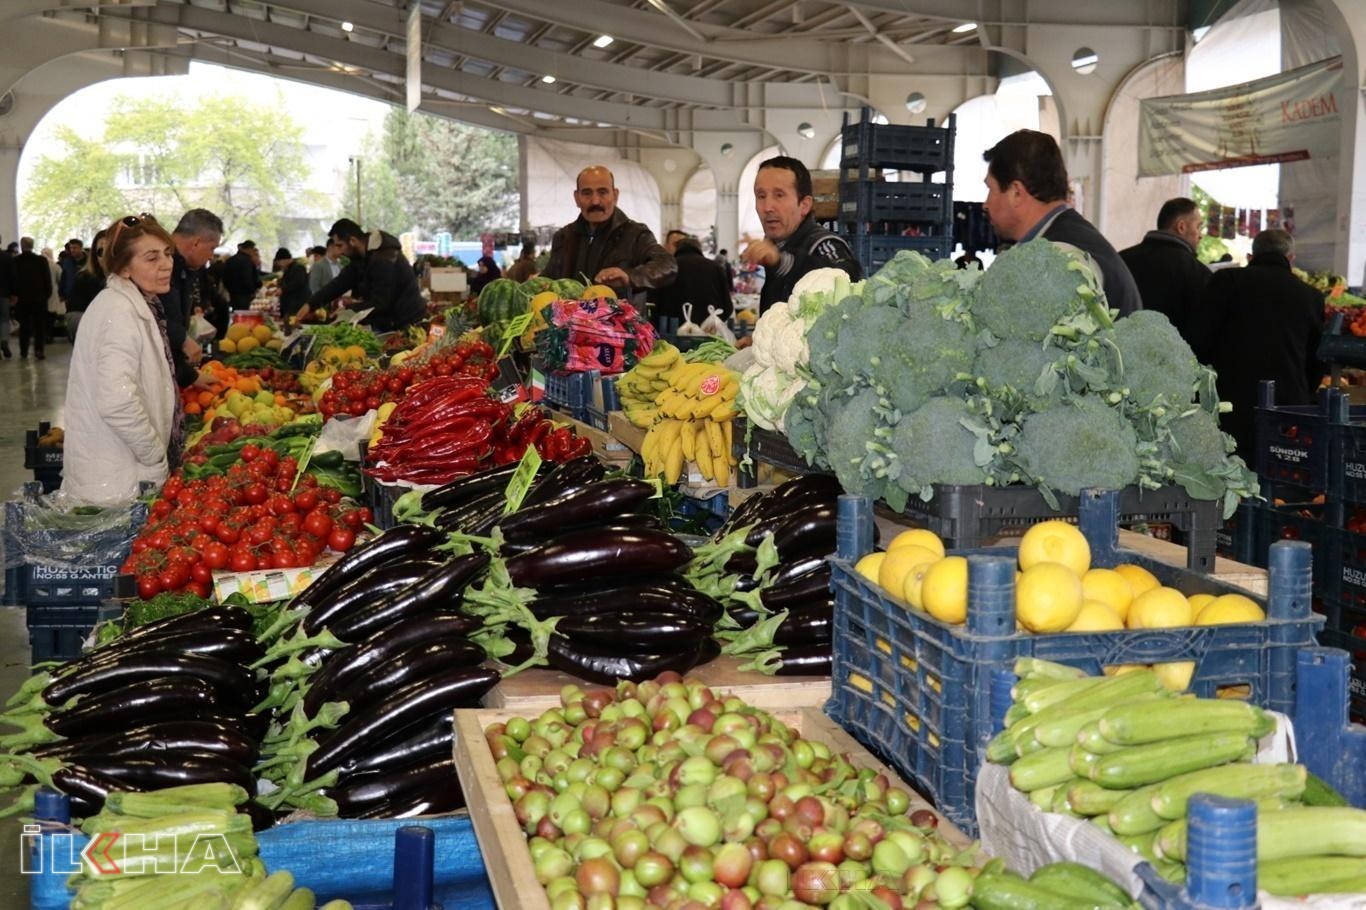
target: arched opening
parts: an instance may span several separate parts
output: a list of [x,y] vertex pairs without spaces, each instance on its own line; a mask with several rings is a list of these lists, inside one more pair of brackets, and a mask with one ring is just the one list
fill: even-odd
[[1001,78],[996,93],[971,98],[956,108],[956,130],[954,154],[954,202],[984,202],[986,197],[985,180],[987,169],[982,153],[1010,133],[1020,129],[1042,130],[1056,135],[1056,117],[1050,117],[1052,90],[1038,72],[1029,71]]
[[711,168],[704,164],[698,167],[686,182],[683,188],[680,205],[681,225],[683,230],[706,242],[716,227],[717,217],[717,197],[715,175]]

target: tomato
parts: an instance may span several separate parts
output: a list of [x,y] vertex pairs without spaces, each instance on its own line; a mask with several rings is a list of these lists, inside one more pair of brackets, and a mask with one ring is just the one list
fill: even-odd
[[229,566],[233,572],[247,572],[254,571],[257,567],[257,560],[248,549],[234,549],[230,557]]
[[167,565],[158,576],[158,580],[163,590],[168,591],[176,591],[185,586],[190,581],[190,571],[183,563],[175,562]]
[[372,511],[368,506],[363,506],[357,510],[360,517],[360,520],[363,525],[371,523],[373,518]]
[[137,576],[137,588],[139,597],[145,600],[149,600],[157,596],[162,590],[157,574],[150,572]]
[[254,524],[243,532],[242,538],[243,542],[251,546],[258,546],[265,543],[270,537],[271,533],[271,529],[260,524]]
[[319,495],[322,500],[333,505],[339,503],[342,497],[340,491],[331,487],[324,487],[319,489]]
[[227,567],[229,559],[229,551],[227,546],[220,542],[215,542],[205,549],[203,557],[204,563],[211,569],[222,569]]
[[183,476],[177,473],[170,476],[163,486],[162,493],[164,497],[174,499],[183,487]]
[[359,417],[364,415],[368,409],[365,401],[358,399],[350,403],[346,411],[350,416]]
[[328,546],[332,549],[339,552],[346,552],[351,548],[355,541],[355,532],[351,530],[339,527],[335,527],[327,537]]
[[160,528],[150,535],[148,539],[149,546],[155,549],[161,550],[165,550],[172,546],[173,542],[170,532],[164,528]]
[[308,513],[304,520],[303,530],[317,538],[326,540],[334,525],[332,518],[325,512],[321,510],[315,510]]
[[284,494],[278,494],[270,496],[266,504],[271,514],[276,516],[280,516],[296,512],[293,500]]
[[158,499],[153,504],[151,511],[151,516],[153,520],[163,519],[170,515],[173,509],[172,504],[165,499]]
[[218,527],[223,513],[227,509],[208,509],[206,503],[206,513],[200,517],[198,524],[200,530],[207,534],[214,534]]
[[287,514],[279,517],[278,526],[281,531],[290,535],[297,534],[301,529],[303,524],[304,516],[297,512],[291,512]]
[[149,548],[148,538],[140,535],[132,542],[131,551],[134,554],[139,554],[144,552]]
[[318,495],[315,489],[304,489],[296,493],[293,500],[295,508],[301,512],[307,513],[312,511],[318,504]]
[[260,455],[262,451],[258,445],[249,443],[241,447],[240,456],[241,461],[249,464],[257,459]]
[[405,388],[412,383],[415,375],[414,370],[410,367],[404,366],[399,368],[397,375],[403,384]]
[[279,467],[280,460],[279,453],[272,448],[267,447],[263,447],[259,459],[273,470]]
[[351,531],[358,531],[363,525],[362,517],[359,510],[349,510],[342,513],[338,516],[338,520],[339,524],[344,526]]
[[216,532],[217,539],[223,544],[230,545],[237,543],[240,538],[241,533],[240,529],[237,525],[228,523],[221,523]]
[[212,568],[202,561],[191,565],[190,574],[192,581],[198,583],[211,583],[212,579]]
[[247,502],[254,505],[262,504],[266,502],[268,496],[268,492],[264,484],[259,482],[254,482],[247,485],[244,489],[244,495]]

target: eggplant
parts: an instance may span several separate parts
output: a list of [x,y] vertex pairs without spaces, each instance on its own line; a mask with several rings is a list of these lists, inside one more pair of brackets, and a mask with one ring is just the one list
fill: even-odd
[[501,490],[478,497],[458,507],[444,510],[435,520],[437,526],[447,533],[454,532],[467,533],[466,528],[469,524],[492,508],[496,508],[501,515],[506,503],[505,495]]
[[561,635],[551,634],[547,657],[552,667],[591,682],[612,686],[620,680],[640,682],[654,677],[667,670],[685,673],[697,665],[707,649],[706,643],[712,641],[709,637],[692,647],[684,650],[650,654],[594,654],[578,648],[568,639]]
[[195,715],[212,710],[220,705],[220,697],[212,685],[194,677],[166,677],[150,680],[137,686],[125,687],[84,697],[72,706],[50,714],[45,723],[50,731],[64,737],[83,736],[93,732],[113,732],[136,724]]
[[387,803],[417,793],[430,796],[444,793],[452,788],[459,792],[459,782],[454,762],[449,754],[436,761],[423,760],[395,770],[357,775],[326,791],[326,795],[337,803],[338,815],[343,818],[354,817],[365,809],[380,803]]
[[173,653],[154,650],[116,656],[108,660],[91,662],[79,670],[51,683],[43,690],[42,697],[47,704],[54,706],[63,704],[74,697],[156,678],[187,676],[198,678],[214,686],[225,704],[235,704],[246,710],[253,704],[256,686],[254,673],[238,664],[210,655]]
[[723,568],[727,573],[740,574],[748,574],[753,572],[758,568],[757,557],[754,551],[744,551],[735,553],[728,558]]
[[800,647],[790,647],[784,650],[781,659],[781,666],[776,670],[776,675],[783,676],[806,675],[819,676],[830,676],[832,661],[831,648],[827,643]]
[[418,617],[397,623],[358,645],[337,651],[308,681],[310,693],[316,690],[321,695],[329,691],[341,691],[350,687],[356,678],[411,647],[422,642],[456,639],[461,640],[482,627],[482,621],[469,616],[439,613],[435,615]]
[[692,618],[710,627],[720,618],[724,608],[720,603],[703,593],[689,587],[685,591],[666,585],[646,584],[579,596],[550,596],[541,592],[528,606],[534,617],[541,620],[556,616],[577,616],[624,613],[644,611]]
[[774,527],[774,543],[781,558],[786,562],[812,555],[825,556],[834,553],[836,546],[837,503],[832,501],[806,507],[794,513]]
[[773,636],[773,644],[786,647],[799,647],[809,645],[823,645],[829,649],[832,639],[834,602],[832,598],[823,602],[816,602],[804,607],[791,609]]
[[231,605],[214,605],[191,611],[161,618],[135,627],[125,632],[117,641],[135,640],[160,636],[180,629],[196,627],[234,628],[246,631],[253,630],[253,617],[246,609]]
[[727,519],[713,537],[714,540],[719,541],[736,528],[743,527],[749,523],[752,517],[758,515],[764,501],[769,494],[766,492],[759,492],[748,497],[731,512]]
[[247,667],[265,655],[253,632],[234,628],[186,627],[161,635],[145,638],[118,638],[101,648],[88,652],[80,658],[62,665],[54,675],[55,679],[64,679],[69,675],[82,672],[91,664],[125,657],[137,653],[179,653],[209,655]]
[[[843,492],[836,477],[826,474],[805,474],[787,481],[765,494],[753,508],[746,510],[743,504],[727,523],[729,530],[734,530],[749,524],[757,524],[759,533],[751,545],[757,545],[764,531],[769,530],[770,526],[804,507],[826,503],[833,505]],[[736,515],[742,516],[737,521]]]
[[64,766],[57,769],[52,775],[52,782],[55,788],[70,798],[71,802],[70,810],[73,817],[82,817],[87,818],[101,811],[109,794],[116,790],[138,790],[138,788],[84,768]]
[[445,534],[437,529],[420,525],[399,525],[384,532],[363,545],[352,549],[327,569],[293,600],[292,607],[306,607],[311,610],[340,588],[378,565],[400,557],[429,551],[445,540]]
[[247,792],[254,792],[255,781],[249,767],[224,756],[208,753],[174,751],[152,754],[108,756],[100,754],[72,755],[63,760],[63,766],[117,782],[122,789],[158,790],[182,785],[221,782],[242,786]]
[[596,456],[590,454],[564,462],[551,469],[544,478],[530,489],[521,504],[521,509],[530,508],[564,495],[575,489],[592,484],[606,477],[607,469]]
[[30,754],[39,758],[62,757],[80,753],[104,754],[109,756],[178,751],[219,754],[249,766],[255,762],[259,752],[259,739],[240,729],[236,721],[225,717],[211,719],[168,720],[113,733],[63,740],[33,749]]
[[651,573],[634,576],[601,578],[561,585],[543,586],[537,590],[540,597],[567,599],[609,597],[622,590],[648,587],[675,591],[684,594],[698,593],[693,585],[685,576],[673,573],[663,574]]
[[436,717],[431,723],[417,728],[417,732],[404,732],[367,752],[358,755],[337,769],[340,777],[375,771],[394,770],[418,761],[451,755],[454,743],[453,718],[449,715]]
[[577,643],[588,642],[636,651],[645,651],[694,645],[711,634],[711,626],[675,614],[635,611],[616,613],[602,613],[562,617],[554,630]]
[[[424,493],[421,498],[421,508],[429,512],[438,509],[451,509],[493,492],[504,492],[510,479],[520,466],[519,461],[510,463],[460,477]],[[543,466],[538,473],[538,477],[548,472]]]
[[652,572],[667,573],[684,566],[692,556],[690,548],[671,534],[655,531],[602,531],[594,530],[563,535],[532,551],[507,559],[506,568],[515,586],[538,588],[543,585],[562,584],[582,579],[629,576]]
[[524,507],[502,519],[499,526],[506,540],[521,541],[545,538],[565,529],[584,525],[609,523],[611,519],[638,511],[656,492],[654,485],[630,478],[617,478],[598,482],[532,507]]
[[[669,525],[654,514],[636,513],[636,514],[615,516],[605,523],[596,523],[559,528],[553,536],[560,536],[565,534],[595,530],[615,531],[620,530],[650,530],[664,532],[670,531]],[[528,552],[548,542],[544,537],[515,541],[505,541],[500,548],[500,555],[506,557]]]
[[446,814],[464,808],[466,804],[464,793],[457,786],[435,794],[428,792],[415,791],[392,800],[373,804],[357,816],[361,819],[405,819],[425,816]]
[[464,591],[489,564],[488,554],[478,553],[455,557],[429,572],[420,579],[397,593],[366,605],[348,614],[335,617],[329,625],[330,631],[340,640],[350,643],[358,643],[394,623],[417,615],[433,613],[442,609],[451,611],[461,603]]
[[482,648],[468,641],[447,638],[424,642],[398,653],[388,660],[355,677],[345,689],[325,689],[315,686],[310,686],[303,700],[304,714],[311,718],[324,703],[334,701],[347,701],[352,712],[360,710],[393,691],[413,682],[433,676],[441,669],[473,666],[482,662],[486,656]]
[[829,596],[831,571],[828,562],[821,567],[798,577],[782,585],[766,588],[760,591],[759,596],[763,606],[774,613],[785,609],[800,607],[818,599],[823,600]]
[[810,572],[819,571],[825,564],[825,556],[812,555],[791,561],[785,561],[771,571],[767,581],[768,587],[775,587],[782,586],[794,581]]
[[419,580],[433,569],[445,563],[444,557],[425,554],[416,557],[404,556],[383,564],[363,574],[335,591],[327,598],[309,611],[303,620],[301,628],[307,636],[317,635],[337,617],[380,599],[393,595]]
[[338,767],[362,751],[373,747],[387,738],[459,707],[472,706],[500,680],[500,674],[494,670],[476,667],[449,670],[437,676],[410,684],[368,708],[345,717],[341,725],[327,736],[307,759],[307,778],[315,778]]

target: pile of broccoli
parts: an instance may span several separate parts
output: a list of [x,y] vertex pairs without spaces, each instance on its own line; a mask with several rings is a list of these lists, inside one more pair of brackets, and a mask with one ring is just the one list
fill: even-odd
[[1075,495],[1085,488],[1159,487],[1179,483],[1195,498],[1223,500],[1226,514],[1255,489],[1255,477],[1232,452],[1232,439],[1219,430],[1213,378],[1162,314],[1146,310],[1120,320],[1108,309],[1093,263],[1083,252],[1045,240],[1032,240],[1002,253],[987,272],[956,269],[949,260],[933,262],[915,252],[902,252],[840,302],[820,312],[806,336],[811,357],[786,415],[786,432],[794,448],[812,464],[835,472],[846,490],[882,499],[900,511],[913,495],[929,500],[936,484],[1033,484],[1055,505],[1057,493]]

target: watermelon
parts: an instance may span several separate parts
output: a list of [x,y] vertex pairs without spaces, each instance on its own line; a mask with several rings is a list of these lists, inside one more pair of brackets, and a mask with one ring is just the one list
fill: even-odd
[[557,281],[543,276],[536,276],[521,283],[520,287],[522,292],[526,297],[529,300],[536,295],[548,290],[556,290]]
[[555,289],[561,299],[575,300],[581,297],[585,288],[584,284],[576,280],[569,278],[555,280]]
[[479,321],[484,325],[492,325],[505,322],[525,312],[528,300],[520,293],[519,284],[509,279],[500,279],[493,280],[483,288],[478,297],[478,311]]

